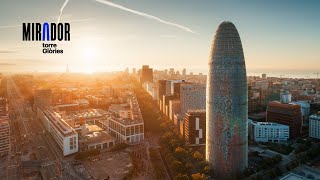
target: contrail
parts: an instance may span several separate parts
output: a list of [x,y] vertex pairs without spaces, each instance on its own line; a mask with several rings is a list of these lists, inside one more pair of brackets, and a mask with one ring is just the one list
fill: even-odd
[[1,26],[0,29],[11,28],[21,27],[23,25],[15,25],[11,26]]
[[60,10],[60,13],[58,19],[58,24],[60,21],[60,19],[63,12],[63,10],[69,1],[70,0],[66,0],[62,6]]
[[96,1],[107,5],[110,6],[126,11],[131,12],[131,13],[139,15],[149,19],[155,20],[162,23],[179,28],[185,31],[195,34],[197,34],[197,33],[191,30],[191,29],[181,25],[171,22],[164,20],[155,16],[151,15],[141,12],[128,8],[118,4],[116,4],[112,2],[104,0],[96,0]]

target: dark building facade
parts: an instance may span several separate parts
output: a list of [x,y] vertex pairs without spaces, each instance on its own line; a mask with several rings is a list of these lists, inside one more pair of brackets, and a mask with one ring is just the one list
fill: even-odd
[[310,114],[317,114],[320,110],[320,102],[311,102],[310,105]]
[[274,101],[269,103],[267,110],[267,114],[266,116],[267,122],[274,122],[282,124],[287,125],[289,126],[290,134],[290,138],[295,138],[300,136],[303,119],[300,105],[288,103],[287,104],[276,101]]
[[148,65],[143,65],[142,68],[141,72],[140,83],[149,82],[151,82],[152,84],[153,80],[153,70],[151,67],[150,69]]
[[165,96],[166,94],[166,88],[167,80],[159,80],[158,83],[158,99],[161,100],[162,100],[164,94]]
[[259,89],[252,88],[252,86],[250,85],[248,85],[248,112],[249,114],[252,113],[258,112],[262,110],[261,103],[261,90]]
[[163,98],[163,102],[162,100],[163,104],[163,113],[167,116],[169,116],[169,102],[170,100],[174,100],[175,99],[173,95],[164,95]]
[[184,136],[186,144],[189,145],[194,146],[205,145],[206,141],[206,112],[203,108],[203,110],[191,110],[186,113],[186,116],[184,122]]
[[180,91],[181,93],[180,89],[182,84],[193,84],[190,82],[186,82],[183,80],[182,82],[174,83],[174,94],[175,98],[180,99]]

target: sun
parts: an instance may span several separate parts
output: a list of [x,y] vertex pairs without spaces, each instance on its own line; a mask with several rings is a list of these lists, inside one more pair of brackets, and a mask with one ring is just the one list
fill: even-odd
[[86,62],[92,62],[96,61],[97,53],[96,49],[93,47],[86,47],[83,51],[83,60]]

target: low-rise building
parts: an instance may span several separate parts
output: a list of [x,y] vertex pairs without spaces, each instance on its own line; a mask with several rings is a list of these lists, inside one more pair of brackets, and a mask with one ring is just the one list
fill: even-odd
[[67,123],[65,121],[59,113],[54,111],[52,107],[47,107],[49,108],[38,108],[37,114],[38,118],[42,121],[47,130],[52,136],[55,140],[56,142],[63,152],[64,157],[65,156],[78,152],[78,133]]
[[114,136],[118,142],[134,143],[137,142],[142,141],[144,138],[144,125],[143,121],[139,121],[135,120],[125,119],[113,117],[110,117],[109,121],[109,125],[108,127],[110,135]]
[[131,118],[131,112],[130,107],[129,105],[125,103],[126,104],[111,104],[109,108],[109,111],[122,118]]
[[257,142],[286,142],[289,138],[289,126],[277,123],[267,122],[259,122],[251,121],[250,134],[251,139],[252,139]]
[[96,149],[105,149],[112,148],[115,144],[115,138],[114,138],[110,135],[103,129],[97,125],[89,124],[84,124],[86,125],[82,125],[81,132],[81,137],[79,141],[81,145],[81,150]]
[[108,127],[108,132],[114,137],[115,137],[118,142],[134,143],[142,141],[144,138],[144,123],[140,110],[138,102],[135,96],[132,96],[128,99],[130,107],[131,115],[129,118],[123,118],[112,115],[112,112],[107,118]]

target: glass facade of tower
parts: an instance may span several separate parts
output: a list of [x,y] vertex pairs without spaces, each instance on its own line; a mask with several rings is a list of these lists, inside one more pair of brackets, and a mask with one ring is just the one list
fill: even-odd
[[231,22],[222,22],[215,34],[212,46],[209,62],[209,68],[207,84],[207,93],[206,106],[207,110],[206,121],[206,158],[213,166],[214,171],[218,177],[223,177],[233,175],[244,170],[248,163],[248,144],[247,140],[248,132],[247,118],[248,106],[248,97],[245,61],[241,41],[236,27]]

